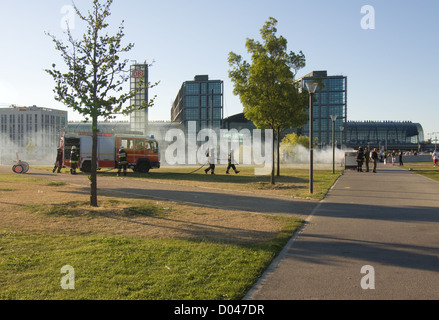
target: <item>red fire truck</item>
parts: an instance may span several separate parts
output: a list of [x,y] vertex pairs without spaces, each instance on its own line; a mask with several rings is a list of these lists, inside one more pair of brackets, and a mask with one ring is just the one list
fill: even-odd
[[[141,135],[98,133],[97,160],[97,166],[98,170],[105,169],[117,168],[118,158],[118,150],[122,145],[127,153],[128,168],[130,168],[135,172],[147,173],[151,169],[156,168],[160,168],[159,151],[158,144],[154,137],[143,136]],[[92,133],[85,132],[83,133],[66,133],[61,137],[60,146],[63,151],[63,162],[65,167],[70,167],[70,153],[73,146],[77,147],[79,154],[79,161],[78,168],[84,172],[91,172],[92,146]]]

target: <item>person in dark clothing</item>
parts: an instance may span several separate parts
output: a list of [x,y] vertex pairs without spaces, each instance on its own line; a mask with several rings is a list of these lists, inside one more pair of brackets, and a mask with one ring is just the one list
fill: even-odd
[[399,165],[402,166],[403,164],[403,153],[400,149],[399,151]]
[[359,172],[363,172],[362,168],[364,160],[364,152],[362,147],[359,147],[358,152],[357,150],[357,155],[356,159],[357,163],[357,171]]
[[365,147],[364,152],[364,156],[366,168],[366,172],[369,172],[369,168],[370,156],[370,151],[368,147]]
[[122,168],[123,168],[123,172],[124,176],[126,176],[127,170],[127,163],[128,165],[127,158],[127,152],[125,151],[123,146],[121,146],[119,150],[118,156],[119,156],[117,177],[118,176],[120,176]]
[[373,161],[373,172],[376,173],[377,164],[378,158],[378,154],[376,148],[374,148],[372,152],[371,157]]
[[229,174],[229,170],[231,169],[235,171],[234,172],[237,174],[241,171],[237,171],[235,164],[234,157],[234,152],[235,151],[231,150],[228,156],[228,166],[226,170],[226,174]]
[[58,148],[57,150],[57,154],[55,163],[52,171],[54,174],[56,170],[58,174],[59,172],[60,174],[63,164],[63,155],[62,148]]
[[71,174],[76,174],[76,170],[79,162],[79,154],[76,146],[73,146],[71,150],[70,158],[70,162],[71,166],[70,171]]

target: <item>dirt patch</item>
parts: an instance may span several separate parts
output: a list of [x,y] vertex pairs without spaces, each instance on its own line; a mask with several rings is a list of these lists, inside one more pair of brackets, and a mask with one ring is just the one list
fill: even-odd
[[[171,201],[144,200],[124,198],[120,198],[120,194],[113,194],[107,191],[101,191],[99,195],[100,208],[92,208],[88,206],[89,192],[88,188],[66,183],[51,183],[47,180],[30,178],[12,173],[0,173],[0,229],[29,232],[41,232],[59,234],[99,234],[126,237],[159,238],[202,239],[217,241],[249,242],[264,241],[275,237],[286,222],[284,218],[246,212],[225,210],[187,205]],[[157,210],[158,214],[144,215],[134,212],[130,213],[129,208],[148,206]],[[69,203],[75,204],[75,211],[68,210],[64,211],[59,209]],[[47,208],[54,208],[55,215],[43,211]]]

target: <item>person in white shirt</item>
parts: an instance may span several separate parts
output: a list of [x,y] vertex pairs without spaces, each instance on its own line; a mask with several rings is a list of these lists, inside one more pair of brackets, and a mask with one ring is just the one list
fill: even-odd
[[205,169],[205,173],[207,174],[211,169],[211,174],[214,174],[216,160],[214,150],[212,149],[210,149],[207,155],[208,156],[209,168]]
[[432,155],[433,163],[433,165],[435,168],[438,164],[439,158],[439,152],[435,149]]

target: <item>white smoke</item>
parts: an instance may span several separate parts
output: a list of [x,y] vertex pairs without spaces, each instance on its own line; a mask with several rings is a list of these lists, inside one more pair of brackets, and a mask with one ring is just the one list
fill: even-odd
[[[282,146],[280,152],[281,162],[286,164],[299,165],[309,164],[310,158],[310,153],[309,149],[299,144],[293,146]],[[333,160],[333,150],[331,146],[323,148],[313,148],[313,163],[318,164],[327,165],[332,164]],[[344,166],[345,152],[352,152],[352,149],[343,149],[335,148],[334,153],[334,162],[336,166]]]
[[[43,144],[43,148],[39,144],[31,139],[24,139],[22,143],[19,144],[15,143],[9,139],[8,135],[1,135],[0,158],[0,165],[13,165],[19,160],[27,162],[30,165],[39,165],[43,166],[48,165],[54,165],[57,151],[58,143],[57,139],[46,139]],[[38,132],[35,136],[39,137]],[[36,141],[42,142],[41,139]],[[40,135],[43,137],[44,140],[44,135]]]

